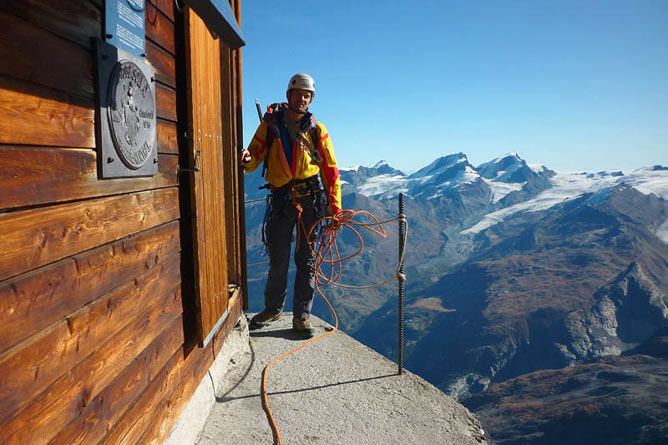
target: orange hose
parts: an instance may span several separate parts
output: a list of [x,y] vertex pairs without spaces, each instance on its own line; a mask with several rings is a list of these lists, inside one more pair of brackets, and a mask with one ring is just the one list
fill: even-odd
[[[345,210],[337,214],[320,218],[306,235],[303,222],[299,225],[309,241],[314,230],[322,226],[322,230],[317,239],[309,244],[315,260],[314,265],[316,282],[315,288],[328,306],[335,320],[334,329],[319,335],[274,359],[263,369],[261,390],[263,405],[269,419],[275,443],[281,445],[282,441],[276,421],[269,406],[266,384],[268,371],[274,364],[320,339],[337,332],[339,323],[338,317],[333,307],[320,288],[320,286],[337,281],[341,275],[341,266],[343,262],[356,256],[362,252],[364,245],[362,237],[356,226],[368,230],[385,238],[387,235],[381,223],[374,215],[367,211]],[[351,255],[341,258],[338,247],[337,238],[339,231],[344,227],[352,231],[357,237],[360,243],[359,249]],[[374,223],[363,223],[352,220],[357,215],[368,215]],[[330,265],[330,269],[328,277],[321,273],[322,264]]]

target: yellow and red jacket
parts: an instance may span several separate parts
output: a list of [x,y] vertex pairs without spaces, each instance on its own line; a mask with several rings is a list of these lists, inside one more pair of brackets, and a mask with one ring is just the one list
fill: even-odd
[[319,174],[333,215],[342,210],[340,179],[331,141],[325,126],[314,119],[309,112],[302,121],[302,128],[305,136],[317,150],[317,159],[313,158],[303,142],[297,140],[293,141],[291,163],[287,160],[282,144],[278,126],[281,125],[282,113],[287,108],[287,104],[282,103],[270,105],[248,148],[253,158],[242,166],[247,173],[255,171],[268,155],[268,166],[264,179],[274,188],[278,188],[288,184],[293,179],[297,182]]

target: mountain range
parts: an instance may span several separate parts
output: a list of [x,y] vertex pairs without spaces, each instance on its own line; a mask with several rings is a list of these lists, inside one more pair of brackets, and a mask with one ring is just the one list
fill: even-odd
[[[668,167],[653,166],[629,172],[588,172],[561,174],[541,165],[530,165],[513,152],[477,166],[471,165],[463,152],[441,157],[413,174],[406,174],[381,161],[374,166],[340,169],[344,208],[370,210],[383,220],[397,215],[397,194],[404,193],[409,230],[406,257],[405,366],[480,413],[482,419],[507,400],[510,381],[550,370],[567,370],[624,356],[668,326]],[[364,343],[389,357],[396,357],[397,303],[395,286],[362,292],[328,287],[326,291],[340,315],[342,328]],[[344,267],[344,280],[349,284],[368,284],[392,277],[396,267],[398,242],[395,227],[389,228],[387,240],[365,236],[365,251]],[[484,426],[501,443],[548,443],[538,427],[521,429],[515,424],[496,421]],[[247,208],[249,262],[260,259],[256,237],[263,212],[260,204]],[[342,251],[354,250],[355,236],[341,233]],[[651,378],[638,378],[636,393],[652,391]],[[264,271],[249,276],[260,296]],[[562,418],[546,409],[536,425]],[[651,368],[658,379],[668,371],[662,365]],[[325,307],[316,303],[314,313],[327,318]],[[248,176],[247,191],[258,188]],[[542,398],[541,389],[537,387],[534,402]],[[566,393],[569,385],[555,385]]]

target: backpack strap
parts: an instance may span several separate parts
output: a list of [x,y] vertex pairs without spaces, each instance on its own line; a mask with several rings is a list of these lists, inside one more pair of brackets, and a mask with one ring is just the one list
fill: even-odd
[[[318,147],[319,141],[319,137],[317,125],[315,125],[310,131],[311,139],[313,142],[314,149],[313,150],[316,155],[317,155],[317,159],[320,159]],[[317,162],[320,166],[321,160]]]
[[[319,166],[322,164],[318,149],[319,137],[318,133],[317,122],[314,122],[313,127],[308,131],[311,137],[312,145],[303,135],[305,133],[297,132],[298,144],[310,154],[311,158],[317,162]],[[266,141],[267,150],[269,150],[275,138],[280,136],[275,134],[270,124],[268,129]],[[269,151],[263,162],[262,177],[264,178],[268,169],[269,159]],[[299,135],[302,135],[301,140]]]

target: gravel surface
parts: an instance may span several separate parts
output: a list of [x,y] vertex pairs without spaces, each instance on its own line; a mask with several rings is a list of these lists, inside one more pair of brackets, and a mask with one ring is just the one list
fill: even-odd
[[[299,351],[274,365],[269,371],[267,385],[269,404],[277,423],[284,444],[475,444],[486,443],[485,436],[478,420],[464,407],[422,379],[409,372],[397,376],[397,365],[342,332],[336,332]],[[260,397],[262,369],[274,358],[302,343],[291,331],[292,314],[286,313],[280,320],[260,330],[250,332],[249,350],[237,357],[216,397],[217,401],[200,436],[198,444],[272,444],[273,437]],[[311,320],[318,336],[329,325],[313,316]]]

